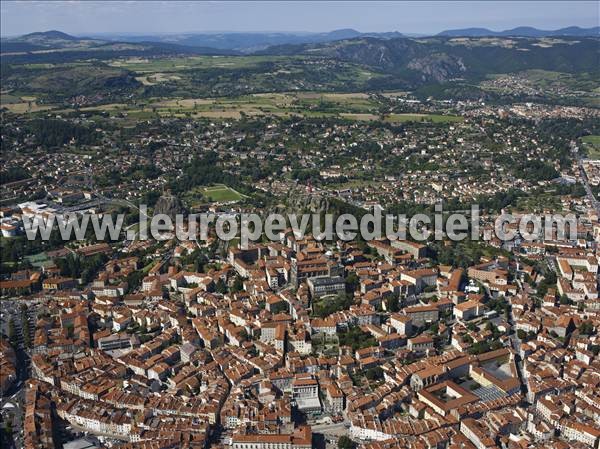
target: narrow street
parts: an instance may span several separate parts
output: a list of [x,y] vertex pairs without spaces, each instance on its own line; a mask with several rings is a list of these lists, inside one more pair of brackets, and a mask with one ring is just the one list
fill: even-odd
[[[3,442],[10,448],[23,448],[23,436],[22,432],[25,407],[25,390],[24,385],[29,376],[30,362],[30,356],[25,345],[24,330],[21,307],[24,303],[20,301],[7,299],[2,301],[0,309],[2,314],[1,329],[3,333],[8,334],[8,323],[12,320],[14,327],[16,343],[15,347],[16,363],[16,380],[8,390],[2,393],[0,401],[0,410],[2,417],[2,428],[7,420],[12,420],[13,435],[3,435],[8,441]],[[37,311],[37,305],[29,302],[26,316],[28,321],[30,332],[29,338],[32,339]]]

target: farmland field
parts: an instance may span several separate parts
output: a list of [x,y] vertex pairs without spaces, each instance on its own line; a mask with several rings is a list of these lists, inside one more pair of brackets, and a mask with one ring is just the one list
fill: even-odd
[[0,108],[5,108],[14,113],[29,113],[43,111],[52,109],[55,106],[49,105],[39,105],[36,101],[36,97],[30,96],[20,96],[13,94],[8,94],[2,93],[0,96]]
[[[451,115],[429,114],[391,114],[384,116],[383,121],[391,123],[409,122],[430,121],[434,123],[449,123],[463,121],[462,117]],[[340,114],[345,118],[356,120],[362,120],[371,121],[380,119],[379,116],[372,114],[357,114],[350,113],[346,114]]]
[[463,120],[463,118],[459,116],[452,115],[430,114],[391,114],[390,116],[386,117],[386,121],[393,122],[420,121],[430,121],[434,123],[448,123],[459,122]]
[[373,121],[382,120],[389,123],[414,122],[426,121],[436,123],[450,123],[463,121],[462,117],[454,115],[407,113],[394,113],[381,116],[378,112],[379,103],[377,99],[364,93],[347,93],[287,92],[281,93],[272,92],[267,93],[217,98],[153,98],[133,104],[111,104],[81,108],[86,111],[101,111],[115,114],[125,113],[134,118],[145,119],[154,114],[165,117],[185,117],[219,119],[238,119],[244,116],[284,116],[323,117],[340,118],[361,121]]
[[117,59],[110,62],[110,66],[126,69],[138,73],[169,72],[183,71],[193,69],[219,68],[234,69],[254,67],[261,63],[286,59],[285,57],[273,56],[193,56],[189,57],[180,57],[151,59],[145,58],[137,58]]

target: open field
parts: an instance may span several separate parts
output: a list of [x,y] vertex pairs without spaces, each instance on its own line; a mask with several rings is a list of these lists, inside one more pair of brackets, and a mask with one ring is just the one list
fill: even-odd
[[377,102],[364,93],[328,93],[304,92],[302,93],[264,93],[224,98],[173,99],[152,102],[149,106],[160,110],[166,108],[183,112],[191,111],[200,113],[212,110],[222,110],[235,109],[250,113],[254,110],[258,112],[290,112],[301,113],[305,111],[338,112],[353,110],[367,111],[377,108]]
[[55,107],[51,105],[38,105],[34,96],[21,96],[2,93],[0,96],[0,108],[5,108],[14,113],[20,114],[38,112],[52,109]]
[[176,75],[170,75],[163,73],[158,72],[150,75],[146,75],[137,77],[135,79],[143,84],[143,85],[150,86],[165,82],[172,81],[176,81],[181,79],[181,77]]
[[392,98],[405,97],[409,95],[411,93],[408,91],[389,91],[387,92],[382,92],[381,95],[388,98]]
[[35,102],[20,102],[22,103],[17,103],[5,105],[2,105],[2,107],[6,107],[10,112],[19,114],[45,111],[53,109],[54,107],[50,105],[39,105]]
[[358,189],[368,187],[374,187],[381,186],[381,181],[371,180],[356,179],[352,179],[347,181],[341,182],[334,182],[328,185],[332,189],[340,190],[351,189]]
[[358,113],[365,113],[376,109],[378,103],[365,93],[325,93],[307,92],[305,93],[298,93],[294,94],[295,101],[294,103],[297,107],[307,109],[318,109],[329,112],[345,112],[352,111]]
[[[375,121],[382,120],[389,123],[416,122],[450,123],[463,121],[463,117],[452,115],[407,113],[408,114],[387,114],[383,117],[377,113],[377,102],[372,98],[355,94],[332,93],[321,95],[317,93],[311,95],[291,93],[270,93],[248,95],[236,97],[184,99],[152,99],[134,104],[116,103],[95,106],[81,107],[80,111],[116,114],[126,113],[132,119],[145,120],[157,115],[164,117],[182,117],[220,119],[239,119],[244,116],[274,116],[285,117],[298,116],[310,118],[336,118],[360,121]],[[31,113],[54,109],[56,105],[39,105],[34,101],[26,101],[3,97],[2,106],[15,113]],[[66,113],[73,112],[73,109],[61,109],[56,112]]]
[[33,255],[25,256],[25,260],[26,258],[32,266],[37,267],[44,267],[46,268],[55,266],[54,262],[49,258],[45,252],[44,252]]
[[514,48],[518,41],[504,38],[486,37],[477,38],[465,37],[457,37],[449,40],[449,45],[456,45],[468,47],[496,46],[500,47],[509,48]]
[[285,57],[275,56],[193,56],[189,57],[157,58],[137,58],[115,59],[108,64],[114,67],[122,68],[139,73],[168,72],[175,72],[193,69],[219,68],[234,69],[254,67],[261,63],[280,60]]
[[0,104],[4,105],[18,103],[22,101],[20,97],[7,93],[2,92],[1,94],[0,92]]
[[[451,115],[429,114],[390,114],[384,116],[383,121],[391,123],[412,122],[429,121],[435,123],[449,123],[463,121],[462,117]],[[357,114],[349,113],[347,114],[340,114],[345,118],[353,120],[368,121],[379,120],[380,116],[373,114]]]
[[[81,110],[114,113],[127,113],[131,118],[144,119],[150,118],[151,115],[219,119],[239,119],[244,116],[292,116],[337,118],[361,121],[376,121],[382,119],[377,111],[379,104],[376,98],[363,93],[318,93],[314,92],[294,93],[267,93],[218,98],[154,99],[129,105],[120,103],[81,108]],[[393,123],[426,121],[436,123],[450,123],[462,121],[463,117],[451,115],[407,113],[409,114],[388,114],[383,116],[383,121]]]
[[581,139],[583,143],[597,147],[600,147],[600,135],[587,135],[589,136],[585,136]]
[[516,203],[516,209],[519,210],[535,211],[540,212],[544,211],[546,209],[551,208],[555,210],[562,210],[561,202],[560,201],[559,196],[552,192],[537,196],[531,196],[519,198]]
[[393,122],[421,121],[430,121],[434,123],[449,123],[460,122],[464,120],[463,117],[452,115],[430,114],[392,114],[386,117],[386,121]]
[[588,135],[590,136],[585,136],[581,138],[583,148],[587,154],[590,159],[600,159],[600,135]]

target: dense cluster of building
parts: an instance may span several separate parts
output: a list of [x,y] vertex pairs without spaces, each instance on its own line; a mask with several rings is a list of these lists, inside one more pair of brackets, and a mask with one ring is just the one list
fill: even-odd
[[[52,420],[65,420],[73,427],[102,437],[106,443],[118,447],[204,447],[210,442],[242,449],[302,448],[311,446],[311,426],[328,416],[332,432],[339,425],[356,441],[375,447],[549,447],[550,442],[567,441],[570,447],[597,447],[600,441],[598,396],[600,340],[595,332],[600,322],[594,234],[599,225],[591,223],[579,245],[558,246],[552,241],[513,247],[516,258],[498,254],[465,269],[433,263],[428,246],[407,241],[323,244],[309,236],[297,237],[290,229],[282,232],[280,242],[230,248],[226,256],[206,271],[190,271],[184,259],[196,250],[189,242],[163,245],[169,255],[148,266],[138,288],[126,284],[148,259],[129,254],[117,255],[107,243],[79,248],[82,258],[107,251],[112,255],[89,286],[81,286],[77,279],[58,278],[55,267],[12,274],[15,279],[2,281],[3,295],[16,294],[14,283],[26,279],[31,287],[20,297],[37,302],[38,310],[27,397],[26,436],[40,447],[50,447]],[[540,294],[545,275],[534,263],[549,256],[557,266],[557,281]],[[10,348],[3,342],[3,366],[11,367]]]
[[[513,239],[507,243],[493,238],[485,243],[387,241],[324,242],[286,228],[275,242],[225,246],[210,233],[208,241],[50,242],[25,256],[16,250],[11,266],[20,266],[0,279],[1,300],[28,304],[36,319],[26,356],[32,373],[25,383],[24,440],[27,448],[62,447],[58,428],[95,435],[105,447],[154,449],[224,447],[235,449],[306,449],[347,436],[366,449],[600,448],[600,300],[597,292],[600,227],[594,197],[566,193],[540,209],[548,212],[573,211],[580,215],[575,241]],[[102,198],[109,196],[138,203],[182,176],[188,164],[208,149],[215,151],[222,175],[252,180],[256,190],[290,208],[324,204],[331,196],[367,210],[401,203],[430,205],[440,200],[464,202],[516,189],[526,194],[540,188],[587,181],[577,167],[556,158],[555,147],[528,120],[546,114],[589,116],[586,109],[516,104],[501,113],[477,102],[465,114],[466,120],[445,124],[417,123],[379,126],[355,122],[264,117],[243,126],[223,121],[213,123],[171,118],[145,122],[123,134],[83,113],[69,118],[78,125],[97,127],[103,145],[82,147],[74,140],[63,145],[64,151],[45,152],[18,120],[6,123],[3,144],[11,147],[11,164],[25,169],[29,176],[1,186],[3,198],[9,198],[0,211],[3,243],[22,238],[23,219],[43,220],[52,214],[72,212],[114,212]],[[16,345],[0,338],[0,380],[3,393],[15,383],[17,370]],[[251,203],[235,205],[203,199],[199,207],[230,214],[257,207]],[[560,179],[531,179],[521,162],[540,161]],[[598,184],[597,164],[587,160],[583,172],[593,185]],[[483,229],[492,230],[491,215],[482,210]],[[515,212],[514,230],[525,215]],[[444,251],[456,251],[443,260]]]

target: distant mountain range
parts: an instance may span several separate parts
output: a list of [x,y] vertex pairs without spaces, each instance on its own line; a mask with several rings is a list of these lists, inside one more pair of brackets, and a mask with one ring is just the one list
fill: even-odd
[[400,32],[369,33],[362,33],[352,29],[341,29],[323,33],[310,33],[306,32],[290,33],[270,33],[262,32],[240,33],[235,32],[219,33],[193,33],[150,35],[97,35],[107,40],[114,40],[130,42],[157,42],[196,47],[198,46],[249,53],[267,48],[274,45],[314,43],[323,43],[366,36],[386,39],[404,37]]
[[600,36],[600,27],[582,28],[575,26],[568,27],[555,30],[542,30],[531,27],[523,26],[503,31],[494,31],[484,28],[471,28],[448,30],[441,32],[436,36],[453,37],[534,37],[538,38],[542,37],[561,36],[587,37]]
[[[142,51],[151,53],[172,52],[199,54],[222,54],[226,55],[247,54],[263,51],[269,47],[290,45],[321,44],[338,41],[362,38],[374,38],[385,40],[409,37],[399,32],[364,33],[351,29],[340,29],[329,32],[319,33],[298,32],[282,33],[273,32],[239,33],[235,32],[209,33],[153,34],[144,35],[126,34],[99,34],[86,37],[78,37],[54,30],[43,32],[36,32],[13,38],[2,38],[0,41],[2,53],[34,52],[51,49],[85,51]],[[552,36],[571,36],[575,37],[600,36],[600,27],[586,28],[573,26],[556,30],[541,30],[530,27],[520,27],[503,31],[494,31],[484,28],[469,28],[443,31],[436,36],[443,37],[527,37],[536,38]]]
[[[292,33],[267,33],[263,32],[247,33],[192,33],[153,35],[98,35],[97,38],[129,42],[157,42],[196,47],[198,46],[249,53],[266,49],[271,46],[324,43],[342,40],[364,37],[370,37],[384,39],[390,39],[402,37],[427,36],[426,34],[410,35],[397,32],[363,33],[353,29],[341,29],[323,33],[308,33],[304,32]],[[437,36],[454,37],[463,36],[467,37],[504,36],[535,37],[562,36],[600,36],[600,27],[584,28],[574,26],[556,30],[541,30],[531,27],[520,27],[509,30],[496,32],[485,28],[470,28],[444,31]]]
[[[322,33],[291,34],[281,33],[237,33],[148,36],[76,37],[57,31],[38,32],[0,41],[2,62],[65,62],[83,59],[113,59],[117,57],[140,57],[174,55],[239,55],[246,54],[313,57],[315,56],[369,67],[375,71],[404,79],[411,83],[445,82],[453,79],[482,77],[488,74],[514,72],[532,69],[540,69],[567,72],[597,72],[599,49],[597,28],[586,30],[574,27],[553,31],[545,31],[524,27],[496,33],[482,28],[448,31],[436,36],[411,38],[398,33],[362,33],[348,29]],[[562,38],[541,42],[537,39],[550,35]],[[472,38],[459,41],[452,39],[459,36]],[[496,40],[483,38],[493,36]]]
[[68,52],[76,56],[80,56],[82,52],[89,52],[100,53],[115,52],[124,56],[129,55],[142,54],[153,55],[175,53],[186,54],[221,55],[236,55],[241,53],[229,50],[209,47],[198,45],[194,46],[180,45],[173,42],[150,41],[141,39],[128,41],[122,40],[111,40],[92,37],[76,37],[60,31],[53,30],[44,32],[36,32],[13,38],[1,38],[0,43],[0,52],[4,55],[9,54],[13,56],[17,54],[30,52],[39,54],[52,50],[56,52]]
[[274,45],[288,45],[324,43],[361,37],[374,37],[384,39],[403,37],[401,33],[396,32],[374,33],[361,33],[352,29],[341,29],[325,33],[195,33],[144,35],[128,35],[102,34],[85,37],[78,37],[54,30],[43,32],[36,32],[13,38],[4,38],[0,41],[3,53],[40,51],[50,49],[67,49],[74,50],[98,48],[102,46],[106,49],[111,46],[125,44],[151,46],[155,48],[175,50],[179,49],[181,53],[223,54],[227,55],[238,54],[246,54],[265,49]]

